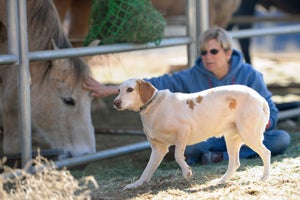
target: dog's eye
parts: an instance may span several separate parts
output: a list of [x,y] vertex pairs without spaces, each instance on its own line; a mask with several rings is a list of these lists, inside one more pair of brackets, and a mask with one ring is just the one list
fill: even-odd
[[128,88],[127,91],[129,93],[133,91],[133,88]]

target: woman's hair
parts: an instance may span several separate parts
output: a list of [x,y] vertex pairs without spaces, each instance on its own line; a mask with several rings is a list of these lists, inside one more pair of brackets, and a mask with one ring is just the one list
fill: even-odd
[[231,50],[232,48],[232,39],[228,32],[226,31],[222,28],[215,26],[214,26],[203,32],[200,36],[200,44],[199,42],[200,51],[205,50],[205,46],[207,42],[211,39],[216,39],[217,41],[224,50]]

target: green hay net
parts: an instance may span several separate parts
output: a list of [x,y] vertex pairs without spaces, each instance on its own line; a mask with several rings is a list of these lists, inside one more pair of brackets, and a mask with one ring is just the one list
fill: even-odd
[[155,42],[158,45],[163,37],[164,33],[165,23],[164,19],[160,13],[154,8],[149,0],[93,0],[93,4],[91,14],[89,31],[84,43],[85,46],[96,40],[100,40],[100,44],[107,44],[128,42],[137,43]]

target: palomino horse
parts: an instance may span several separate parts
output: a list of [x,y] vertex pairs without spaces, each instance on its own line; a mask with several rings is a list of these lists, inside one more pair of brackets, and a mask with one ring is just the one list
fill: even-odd
[[[90,73],[89,67],[79,58],[72,58],[68,59],[63,59],[39,61],[30,62],[31,88],[32,128],[33,132],[39,139],[39,145],[45,145],[49,148],[63,149],[66,153],[61,157],[69,156],[78,156],[84,154],[95,152],[95,137],[91,117],[91,98],[86,90],[82,89],[82,82]],[[38,51],[59,48],[71,48],[70,43],[64,34],[57,12],[51,0],[27,0],[27,12],[29,47],[29,51]],[[16,65],[1,65],[0,70],[1,106],[4,131],[3,149],[5,153],[13,153],[20,152],[19,125],[18,119],[19,105],[17,96],[18,86],[16,77],[18,69]],[[6,0],[0,0],[0,54],[7,54],[7,29]]]

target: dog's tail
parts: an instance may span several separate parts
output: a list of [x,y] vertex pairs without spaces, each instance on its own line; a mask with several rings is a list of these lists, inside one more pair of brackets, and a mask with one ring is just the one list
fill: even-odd
[[270,116],[270,110],[268,104],[266,100],[264,100],[263,103],[263,111],[265,119],[266,124],[267,126]]

